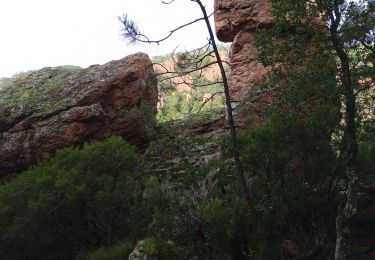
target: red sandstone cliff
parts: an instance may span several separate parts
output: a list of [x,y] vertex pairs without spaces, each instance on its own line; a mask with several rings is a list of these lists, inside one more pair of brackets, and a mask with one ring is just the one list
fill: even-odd
[[151,61],[147,55],[142,53],[137,53],[116,61],[112,61],[103,65],[93,65],[86,69],[82,69],[74,67],[65,67],[47,68],[37,71],[28,72],[0,82],[0,176],[12,172],[16,172],[49,156],[62,147],[77,145],[96,140],[100,140],[109,135],[121,135],[130,143],[143,150],[147,147],[149,139],[149,131],[153,128],[155,121],[157,98],[157,86]]
[[265,68],[258,58],[258,52],[255,45],[256,29],[263,28],[271,26],[273,22],[273,18],[271,12],[271,6],[268,1],[260,0],[215,0],[215,26],[218,39],[225,42],[233,42],[229,56],[231,69],[231,73],[229,79],[231,97],[233,101],[244,101],[251,98],[256,89],[255,83],[266,75],[270,68]]

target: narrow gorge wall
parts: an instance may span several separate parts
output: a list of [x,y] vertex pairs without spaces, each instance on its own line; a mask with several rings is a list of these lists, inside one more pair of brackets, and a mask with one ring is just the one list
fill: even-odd
[[20,74],[0,82],[0,177],[13,172],[17,172],[53,154],[56,150],[67,146],[78,145],[96,140],[100,140],[110,135],[121,135],[128,142],[142,151],[148,146],[150,132],[154,126],[155,122],[157,99],[157,85],[152,64],[147,54],[137,53],[124,58],[101,65],[93,65],[86,69],[69,66],[43,69]]

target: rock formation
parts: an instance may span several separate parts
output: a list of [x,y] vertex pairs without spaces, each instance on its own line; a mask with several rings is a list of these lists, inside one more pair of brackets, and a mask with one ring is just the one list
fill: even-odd
[[155,123],[157,96],[157,87],[152,64],[148,56],[142,53],[137,53],[116,61],[112,61],[103,65],[94,65],[84,69],[69,66],[43,69],[20,74],[0,82],[0,177],[11,172],[16,172],[49,156],[62,147],[77,145],[96,140],[100,140],[109,135],[120,135],[131,144],[135,145],[139,150],[143,150],[148,146],[149,134]]
[[[236,103],[245,104],[242,108],[237,110],[237,121],[239,126],[245,126],[252,122],[259,123],[264,121],[264,112],[275,102],[275,98],[282,90],[286,88],[287,82],[281,81],[274,85],[263,88],[264,84],[269,80],[266,76],[272,70],[272,66],[277,67],[287,76],[287,72],[309,73],[318,68],[328,68],[331,66],[335,66],[334,61],[320,51],[324,43],[314,40],[314,36],[324,24],[318,17],[310,26],[315,26],[317,30],[311,29],[311,34],[298,53],[304,55],[302,63],[296,63],[285,60],[269,66],[264,66],[260,59],[258,50],[256,44],[258,33],[258,29],[263,29],[272,28],[275,21],[272,12],[272,6],[270,1],[266,0],[215,0],[215,21],[216,33],[219,40],[226,42],[232,42],[229,57],[231,72],[228,78],[230,90],[231,100]],[[315,92],[313,85],[309,86],[310,96],[304,97],[306,101],[303,110],[300,114],[310,114],[314,109],[314,100],[324,97],[328,97],[335,92],[335,86],[331,84],[325,88],[326,94],[321,91]],[[334,98],[326,101],[328,105],[339,106]],[[281,38],[274,39],[276,45],[281,45],[286,40]],[[323,61],[320,65],[314,65],[316,60]],[[288,103],[284,103],[284,108],[288,110]],[[335,77],[333,69],[330,76]],[[290,54],[297,53],[294,49]]]
[[[272,26],[273,20],[271,5],[268,1],[262,0],[215,0],[215,22],[216,32],[218,39],[224,42],[233,42],[231,48],[229,56],[231,72],[229,80],[231,99],[235,102],[239,102],[252,101],[252,99],[257,92],[256,83],[261,79],[269,72],[270,68],[265,67],[258,59],[258,52],[255,44],[256,30],[260,28],[266,28]],[[258,98],[257,104],[253,107],[253,112],[258,113],[268,106],[271,98],[267,96]],[[267,95],[273,95],[271,92]]]

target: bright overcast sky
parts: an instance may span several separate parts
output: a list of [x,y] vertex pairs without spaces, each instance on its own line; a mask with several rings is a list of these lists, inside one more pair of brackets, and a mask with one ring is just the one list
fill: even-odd
[[[176,0],[173,4],[167,5],[161,4],[160,0],[0,0],[0,78],[10,76],[18,72],[36,69],[49,66],[68,65],[76,65],[84,67],[94,64],[102,64],[114,59],[119,59],[129,54],[139,51],[147,52],[151,57],[171,52],[178,44],[183,48],[197,47],[206,41],[207,34],[203,24],[182,30],[166,42],[158,46],[141,44],[130,46],[121,37],[121,25],[117,17],[125,13],[131,18],[137,22],[149,38],[159,38],[179,25],[201,17],[198,5],[188,0]],[[209,13],[213,10],[213,0],[203,0]]]

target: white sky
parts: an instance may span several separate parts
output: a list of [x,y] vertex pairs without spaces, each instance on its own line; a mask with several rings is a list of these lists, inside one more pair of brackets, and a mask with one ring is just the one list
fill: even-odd
[[[201,17],[199,6],[189,0],[176,0],[173,4],[167,5],[161,4],[160,0],[0,0],[0,77],[8,77],[18,72],[36,69],[49,66],[68,65],[76,65],[84,67],[94,64],[102,64],[111,60],[118,59],[135,52],[140,51],[147,52],[151,57],[171,52],[174,48],[180,44],[182,48],[190,49],[199,46],[206,41],[207,33],[203,23],[183,30],[166,42],[159,45],[140,44],[133,46],[128,45],[125,40],[121,38],[121,25],[117,17],[125,13],[139,24],[145,34],[155,39],[164,36],[170,30],[182,24]],[[209,13],[213,10],[213,0],[203,0]]]

